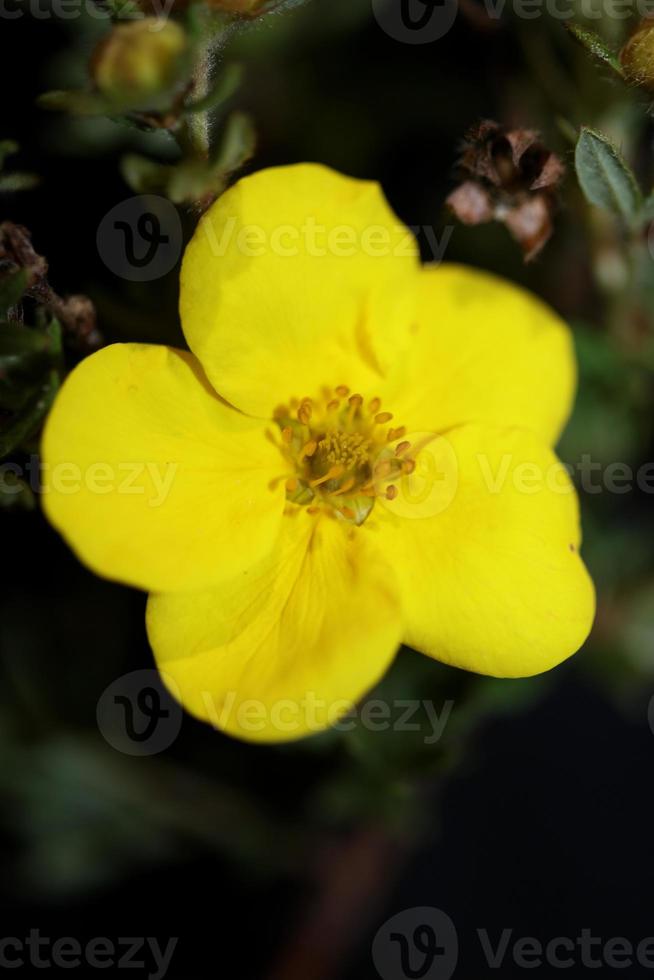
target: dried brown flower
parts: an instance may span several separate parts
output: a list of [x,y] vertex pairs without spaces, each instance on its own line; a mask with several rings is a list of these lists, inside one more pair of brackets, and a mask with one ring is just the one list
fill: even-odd
[[30,233],[24,226],[5,221],[0,226],[0,272],[5,271],[15,272],[19,269],[26,270],[28,278],[27,282],[29,286],[46,277],[48,270],[48,265],[45,258],[37,254],[32,245]]
[[532,130],[520,129],[510,130],[493,121],[482,121],[467,134],[458,164],[461,183],[448,197],[447,203],[459,220],[466,224],[475,225],[495,220],[504,223],[522,249],[526,262],[535,259],[552,234],[557,188],[566,170],[561,160],[543,144],[538,133]]
[[97,326],[95,309],[91,299],[82,295],[60,297],[52,288],[47,280],[48,266],[47,260],[36,252],[32,245],[30,233],[25,227],[6,221],[0,224],[0,273],[13,273],[19,270],[27,271],[27,286],[24,295],[46,309],[60,321],[71,345],[87,353],[102,346],[103,340]]

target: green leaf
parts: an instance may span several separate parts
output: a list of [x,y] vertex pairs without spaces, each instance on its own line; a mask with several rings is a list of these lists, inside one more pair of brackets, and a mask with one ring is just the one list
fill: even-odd
[[3,167],[7,157],[17,153],[19,149],[19,144],[12,140],[2,140],[0,143],[0,171]]
[[24,173],[14,173],[0,176],[0,192],[6,193],[34,189],[40,182],[39,178],[35,175]]
[[235,112],[228,119],[223,137],[213,158],[209,161],[201,160],[184,161],[172,169],[167,186],[167,193],[171,201],[177,204],[195,201],[209,195],[216,197],[223,193],[233,172],[240,168],[253,154],[255,149],[255,130],[249,117],[243,113]]
[[108,12],[117,20],[126,20],[135,19],[143,16],[143,13],[138,4],[130,0],[106,0],[105,6]]
[[[0,484],[0,511],[17,510],[33,510],[35,506],[35,499],[34,494],[29,485],[17,475],[15,471],[9,468],[3,469]],[[10,467],[12,464],[4,464],[4,467]]]
[[29,276],[27,270],[20,269],[3,277],[0,281],[0,314],[6,314],[7,310],[17,305],[22,298],[29,284]]
[[171,173],[174,168],[167,164],[162,164],[149,159],[138,154],[127,154],[121,159],[120,168],[123,178],[130,188],[139,194],[158,193],[165,191]]
[[618,150],[606,136],[583,127],[578,140],[575,153],[575,164],[578,177],[583,193],[590,203],[604,210],[609,211],[619,216],[627,226],[633,227],[639,219],[643,202],[642,195],[632,172]]
[[49,350],[53,359],[61,358],[63,351],[63,331],[59,319],[53,318],[45,328],[45,332],[48,338],[49,344]]
[[[119,118],[128,113],[133,113],[143,107],[133,100],[117,101],[84,89],[72,89],[68,91],[58,90],[51,92],[44,92],[36,101],[38,106],[42,109],[48,109],[54,112],[68,112],[75,116],[106,116]],[[155,109],[165,107],[170,100],[169,92],[153,94],[148,108]]]
[[29,328],[6,322],[0,324],[0,372],[6,372],[21,364],[26,359],[30,359],[48,352],[51,342],[48,336]]
[[253,156],[256,148],[256,132],[251,118],[243,112],[234,112],[227,121],[226,129],[217,154],[212,162],[212,170],[222,175],[229,175],[242,166]]
[[37,100],[37,105],[44,109],[55,111],[69,112],[75,115],[91,116],[110,115],[115,111],[115,107],[106,99],[84,90],[67,91],[57,90],[41,94]]
[[21,411],[15,415],[0,431],[0,459],[7,456],[22,445],[39,428],[53,401],[59,386],[59,377],[57,372],[53,370],[49,374],[45,382],[34,392]]
[[601,37],[594,32],[576,23],[568,22],[565,25],[567,29],[578,42],[598,60],[607,65],[620,76],[624,78],[624,73],[617,54],[610,49]]
[[43,384],[48,373],[59,365],[61,354],[61,328],[57,321],[51,321],[44,330],[38,330],[11,322],[0,322],[0,408],[16,413],[22,411],[27,403]]

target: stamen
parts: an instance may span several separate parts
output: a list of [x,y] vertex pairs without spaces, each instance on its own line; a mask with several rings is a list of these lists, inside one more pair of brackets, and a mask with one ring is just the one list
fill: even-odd
[[282,474],[273,478],[269,481],[268,486],[269,490],[275,491],[280,484],[287,479],[287,474]]
[[319,486],[332,479],[336,479],[344,473],[344,468],[341,464],[337,464],[332,466],[326,474],[311,481],[309,485],[313,487]]
[[359,395],[351,395],[348,399],[349,408],[347,415],[347,424],[351,425],[354,420],[354,417],[363,404],[363,398]]
[[281,406],[274,412],[279,428],[276,444],[282,455],[293,466],[278,481],[283,484],[293,513],[302,510],[311,514],[325,514],[333,519],[350,522],[359,526],[368,518],[379,496],[393,501],[398,495],[399,481],[404,473],[414,472],[415,461],[407,458],[412,444],[405,438],[406,428],[387,425],[394,418],[391,412],[381,411],[381,397],[366,398],[344,385],[333,388],[324,386],[318,399],[306,397],[291,399],[287,407]]
[[336,496],[341,495],[348,492],[354,486],[356,481],[354,477],[350,477],[344,482],[338,490],[332,492],[330,496]]
[[347,418],[348,424],[351,424],[357,411],[359,410],[363,403],[363,397],[359,394],[354,394],[348,399],[349,407]]

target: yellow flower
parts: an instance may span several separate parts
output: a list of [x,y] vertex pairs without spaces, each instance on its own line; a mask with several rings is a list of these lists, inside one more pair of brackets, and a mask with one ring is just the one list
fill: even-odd
[[440,661],[480,673],[506,677],[530,675],[549,669],[580,648],[594,615],[594,590],[579,554],[578,503],[567,473],[551,450],[571,409],[576,375],[569,330],[535,297],[490,275],[453,265],[421,269],[412,237],[391,213],[376,184],[349,179],[314,164],[266,170],[240,181],[204,216],[186,252],[181,276],[181,318],[191,353],[151,345],[115,344],[85,359],[66,380],[47,424],[43,442],[46,513],[84,562],[100,574],[148,590],[147,629],[161,674],[190,712],[239,737],[265,741],[292,739],[332,724],[383,676],[402,641]]

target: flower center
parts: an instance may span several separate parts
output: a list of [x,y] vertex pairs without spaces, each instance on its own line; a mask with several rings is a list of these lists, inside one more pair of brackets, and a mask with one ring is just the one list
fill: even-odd
[[405,427],[391,427],[392,413],[381,410],[381,400],[373,397],[367,404],[359,393],[351,394],[347,386],[341,385],[334,389],[325,389],[321,400],[293,399],[290,406],[280,406],[274,414],[282,433],[282,450],[292,464],[294,473],[286,482],[286,499],[295,504],[307,507],[310,514],[325,510],[333,516],[356,525],[362,524],[370,514],[378,497],[394,500],[398,493],[397,480],[415,469],[415,461],[410,457],[411,443],[404,439]]

